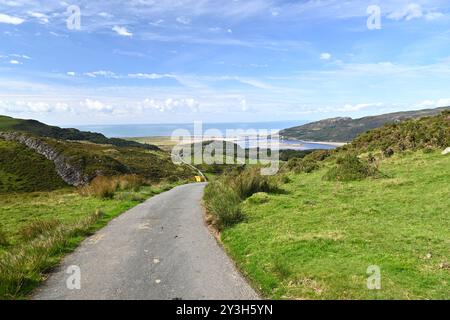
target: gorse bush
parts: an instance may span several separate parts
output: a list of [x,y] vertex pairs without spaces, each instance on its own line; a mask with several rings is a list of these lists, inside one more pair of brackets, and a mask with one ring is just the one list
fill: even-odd
[[314,171],[320,168],[320,166],[318,162],[312,159],[306,159],[294,158],[290,160],[289,160],[287,164],[287,166],[288,170],[297,173],[309,173]]
[[347,181],[360,180],[364,179],[368,177],[376,177],[380,175],[380,174],[376,167],[370,164],[366,161],[361,160],[354,154],[347,153],[340,157],[336,161],[336,165],[330,169],[328,171],[323,178],[329,181]]
[[310,153],[301,158],[293,158],[289,159],[287,163],[285,164],[284,168],[295,173],[310,173],[317,170],[321,168],[321,162],[328,158],[333,152],[329,150],[317,150]]
[[359,136],[349,145],[342,148],[345,150],[355,150],[361,153],[363,152],[379,150],[387,151],[386,155],[389,156],[396,152],[400,152],[408,150],[417,150],[427,148],[435,149],[448,147],[450,144],[450,111],[443,111],[440,115],[432,117],[426,117],[416,120],[410,120],[394,124],[390,124],[380,128],[369,131]]
[[30,240],[35,238],[43,234],[50,232],[60,225],[62,223],[57,219],[48,219],[44,220],[36,220],[29,223],[23,226],[18,232],[21,237],[25,240]]

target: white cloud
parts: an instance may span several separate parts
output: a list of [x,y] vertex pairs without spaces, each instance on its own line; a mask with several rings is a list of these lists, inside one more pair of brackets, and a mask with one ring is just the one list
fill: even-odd
[[129,32],[126,27],[115,26],[111,29],[114,31],[119,35],[121,36],[132,37],[133,35],[133,33]]
[[439,107],[443,107],[450,106],[450,98],[445,98],[447,99],[441,99],[437,101],[436,106]]
[[20,100],[16,101],[0,101],[0,111],[3,113],[11,113],[15,114],[24,113],[37,113],[35,114],[44,113],[48,113],[56,111],[59,112],[63,112],[72,111],[68,104],[60,102],[54,103],[47,102],[41,101],[24,101]]
[[240,103],[241,105],[241,110],[244,112],[248,111],[248,109],[247,100],[245,99],[241,99]]
[[128,74],[129,79],[130,78],[139,79],[153,79],[170,78],[175,76],[168,74],[160,74],[150,73],[152,74],[144,73],[138,73],[134,74]]
[[49,23],[49,17],[45,14],[37,12],[33,12],[29,11],[28,14],[30,16],[37,19],[41,24],[45,24]]
[[10,60],[9,63],[15,65],[16,65],[23,64],[17,60]]
[[382,107],[383,105],[383,103],[360,103],[362,104],[357,104],[351,105],[353,104],[347,104],[340,108],[336,108],[338,109],[335,111],[351,112],[360,111],[366,109],[377,107]]
[[84,75],[93,78],[100,77],[118,79],[119,77],[114,72],[110,71],[100,70],[101,71],[97,71],[84,73]]
[[320,59],[323,60],[330,60],[332,56],[331,55],[330,53],[323,53],[320,55]]
[[430,11],[425,9],[419,4],[411,3],[406,6],[400,8],[391,12],[387,16],[387,18],[398,21],[403,20],[409,21],[415,19],[424,18],[429,21],[436,20],[443,17],[444,15],[443,13],[436,11]]
[[172,98],[167,98],[163,100],[152,99],[146,98],[146,99],[137,104],[137,110],[143,112],[150,110],[157,111],[161,113],[166,112],[199,112],[200,103],[196,99],[192,98],[184,98],[180,99]]
[[178,23],[182,24],[187,25],[191,23],[191,21],[188,17],[180,16],[181,17],[177,17],[176,20]]
[[82,105],[87,107],[89,109],[88,110],[100,112],[104,112],[109,113],[113,111],[113,107],[102,102],[98,100],[85,99],[85,101],[81,103]]
[[441,98],[443,99],[435,100],[427,100],[423,101],[417,105],[417,107],[426,108],[430,108],[449,107],[450,105],[450,98]]
[[74,72],[67,72],[67,75],[70,76],[74,76],[77,74]]
[[445,15],[443,13],[439,12],[430,12],[425,15],[425,19],[431,21],[440,19],[444,17]]
[[30,60],[31,60],[31,57],[27,56],[28,55],[18,54],[12,54],[8,56],[12,57],[21,58],[23,59]]
[[98,15],[101,17],[109,19],[115,17],[111,14],[106,12],[100,12]]
[[7,15],[8,14],[1,14],[0,12],[0,23],[16,25],[18,25],[22,24],[25,20],[21,18],[16,17]]
[[152,22],[149,22],[150,25],[157,27],[161,26],[162,23],[164,23],[164,20],[160,19]]

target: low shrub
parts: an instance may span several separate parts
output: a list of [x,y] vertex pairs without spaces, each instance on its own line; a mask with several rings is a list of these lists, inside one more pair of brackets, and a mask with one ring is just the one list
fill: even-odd
[[280,182],[276,177],[272,176],[263,176],[260,172],[260,168],[256,167],[252,167],[241,171],[240,173],[233,173],[225,177],[225,183],[231,187],[237,194],[242,201],[249,197],[258,192],[267,192],[265,193],[275,192],[279,190]]
[[255,204],[260,204],[267,203],[270,199],[268,194],[263,192],[259,192],[254,194],[246,200],[249,202]]
[[221,181],[216,180],[208,184],[205,189],[204,197],[205,205],[212,218],[210,222],[218,229],[221,230],[242,221],[244,218],[240,205],[241,205],[241,200],[239,196],[232,187],[226,185]]
[[385,158],[389,158],[393,156],[394,154],[394,150],[390,147],[384,147],[386,148],[382,148],[382,153]]
[[310,160],[319,161],[323,161],[332,155],[334,151],[332,150],[317,150],[305,156],[305,159]]
[[328,171],[323,178],[329,181],[347,181],[360,180],[364,179],[368,177],[374,177],[379,176],[379,171],[373,166],[369,165],[369,163],[361,160],[354,154],[348,154],[343,155],[336,160],[336,165],[330,169]]
[[36,220],[29,223],[23,226],[18,232],[21,237],[25,240],[31,240],[43,234],[48,233],[52,231],[62,223],[57,219],[47,219],[45,220]]

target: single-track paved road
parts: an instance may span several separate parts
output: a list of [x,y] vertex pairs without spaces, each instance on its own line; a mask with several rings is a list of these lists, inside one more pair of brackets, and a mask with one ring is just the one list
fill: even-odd
[[[66,257],[61,265],[34,294],[33,299],[119,299],[123,300],[150,299],[163,300],[178,299],[223,299],[227,300],[258,299],[257,295],[237,271],[233,264],[209,232],[204,223],[201,202],[205,183],[180,186],[154,197],[132,209],[110,222],[107,226],[91,237],[85,240],[75,252]],[[66,283],[69,276],[66,272],[69,266],[78,266],[81,271],[81,290],[68,290]]]

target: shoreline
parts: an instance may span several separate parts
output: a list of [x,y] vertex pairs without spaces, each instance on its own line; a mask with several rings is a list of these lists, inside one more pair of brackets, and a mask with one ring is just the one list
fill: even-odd
[[[174,140],[173,141],[171,136],[149,136],[145,137],[128,137],[124,139],[128,140],[137,141],[137,142],[153,144],[167,149],[181,142],[190,143],[199,143],[207,141],[225,141],[240,144],[243,140],[244,136],[225,137],[203,136],[181,136]],[[309,150],[308,145],[313,145],[326,147],[333,148],[337,148],[347,144],[342,142],[316,141],[307,141],[291,139],[280,139],[279,145],[278,149],[283,150]],[[258,137],[254,136],[245,136],[251,141],[256,141]]]
[[[297,141],[300,143],[312,144],[327,145],[338,147],[340,147],[348,144],[348,142],[339,142],[321,141],[316,141],[298,140],[290,140],[290,139],[286,141]],[[282,139],[281,142],[283,141]]]

